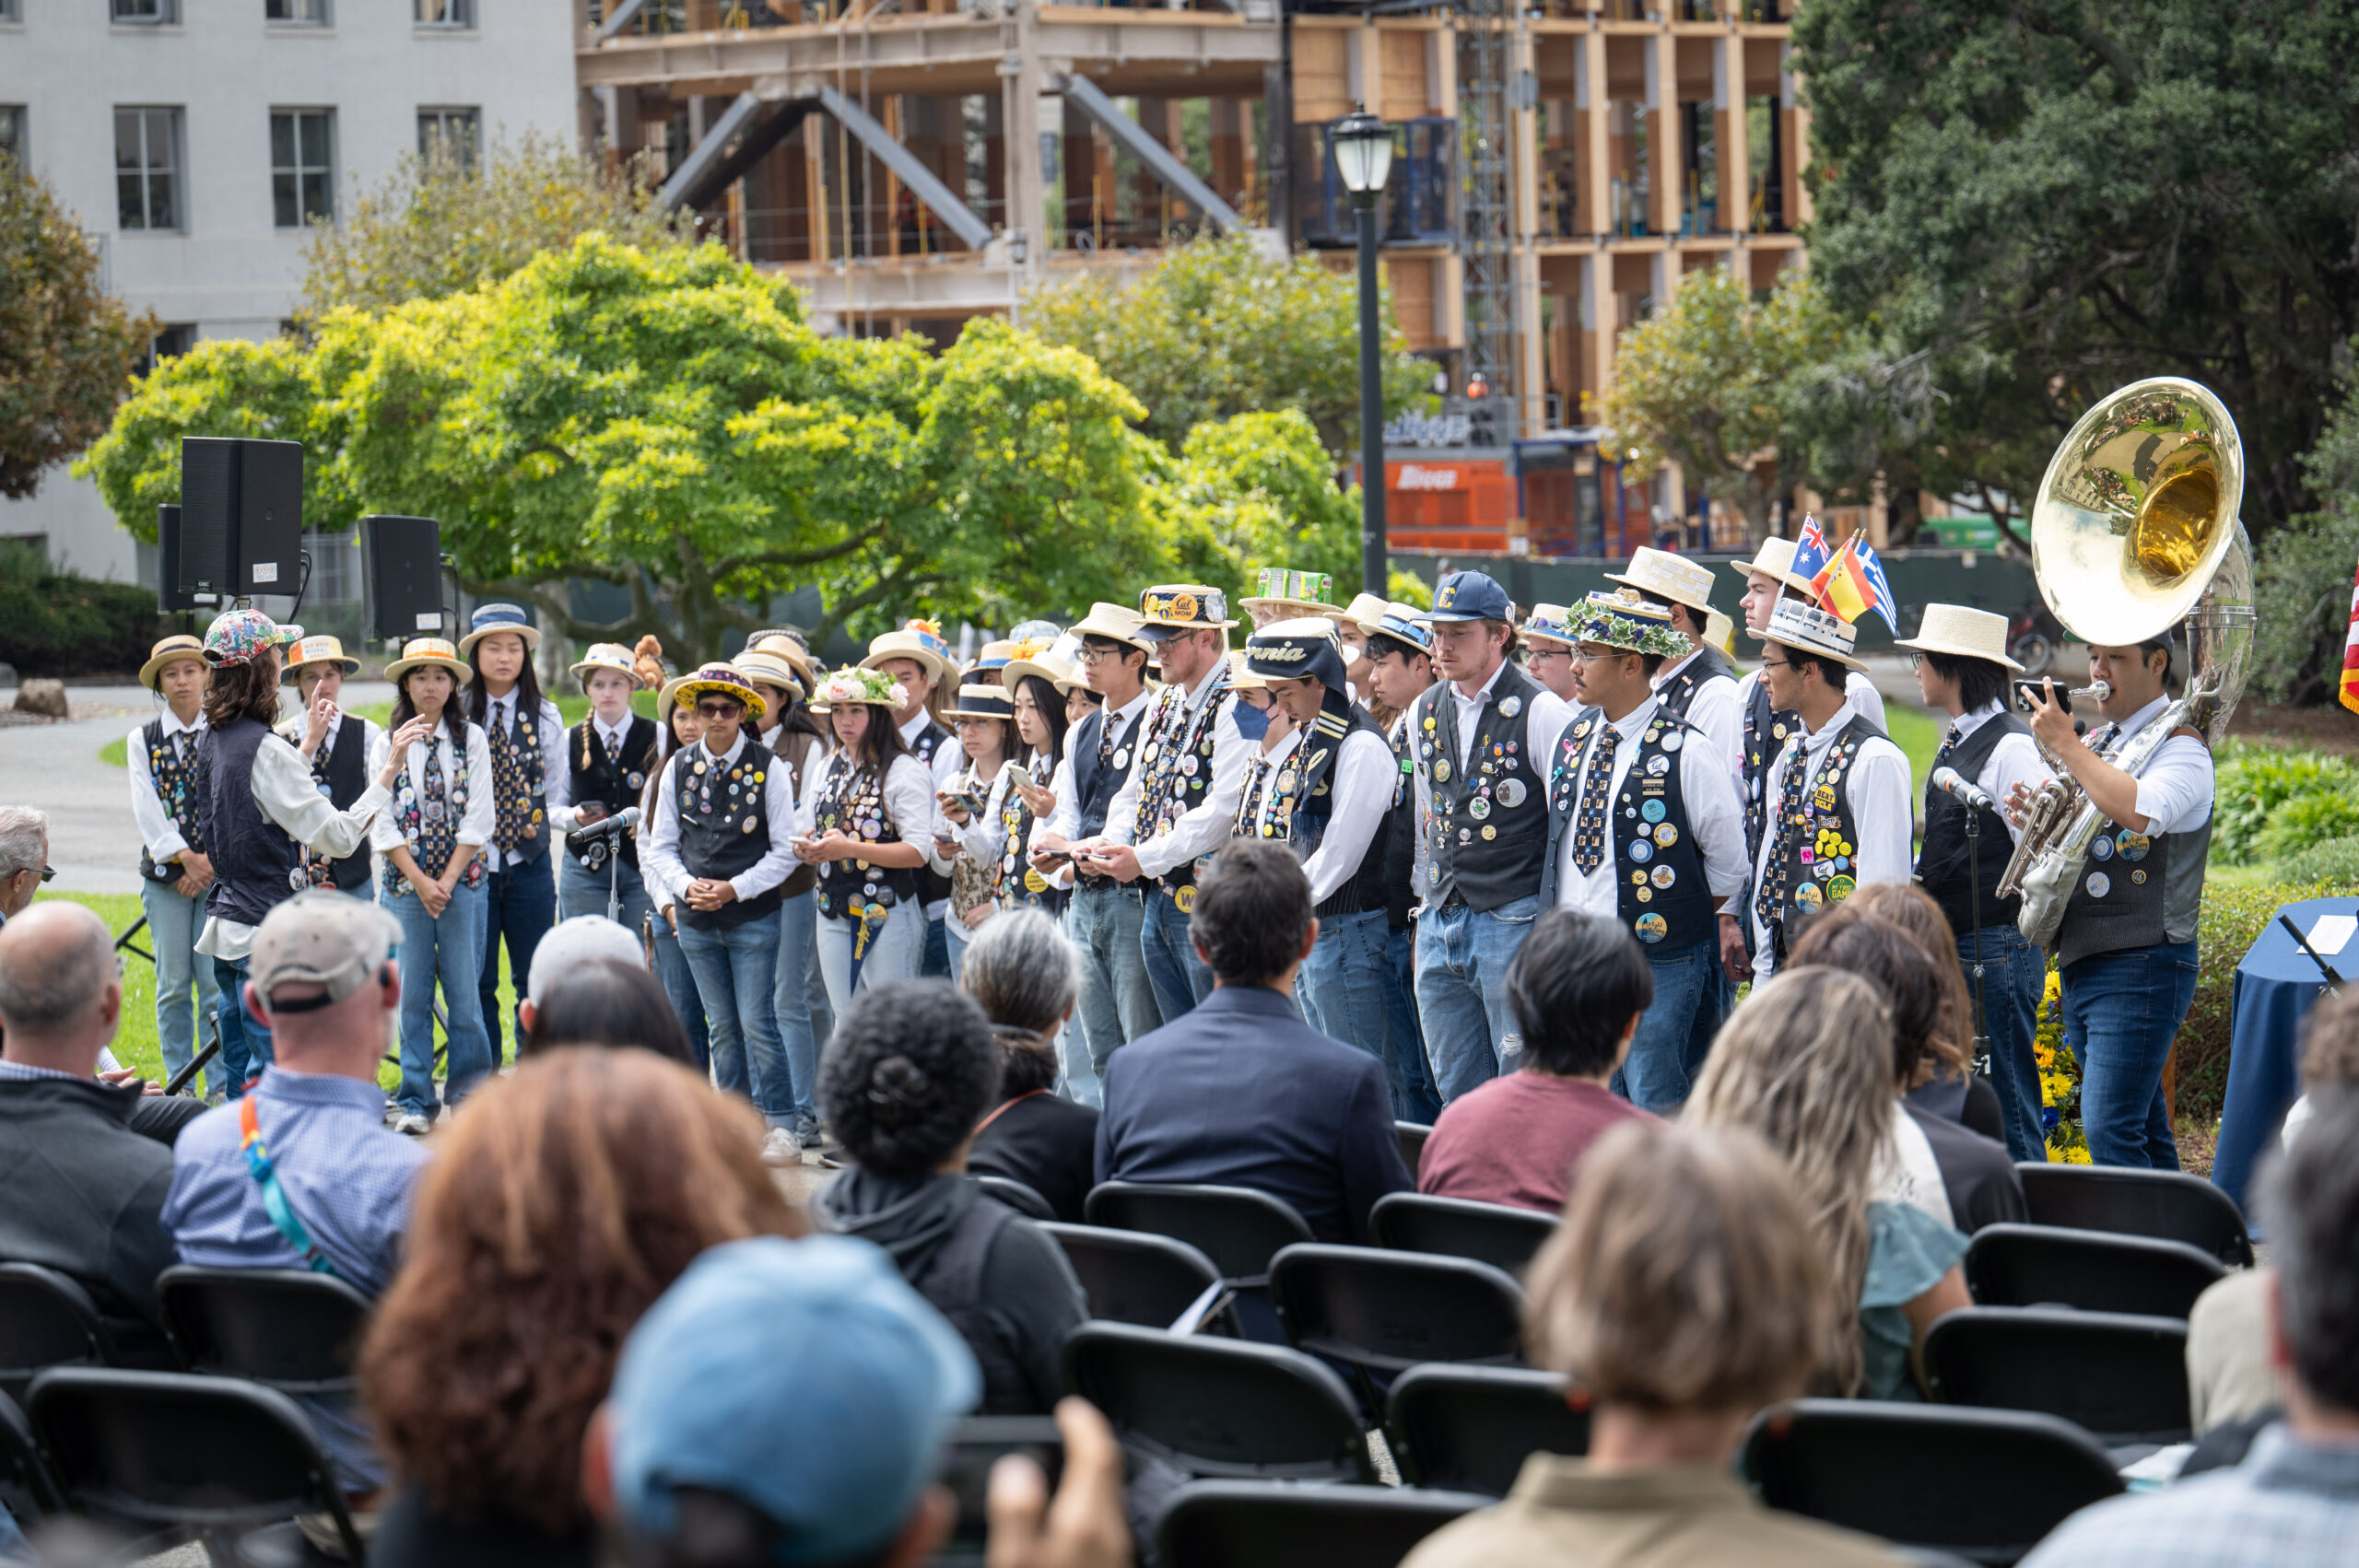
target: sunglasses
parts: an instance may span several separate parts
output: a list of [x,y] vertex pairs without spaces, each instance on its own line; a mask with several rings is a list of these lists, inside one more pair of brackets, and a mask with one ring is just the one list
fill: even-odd
[[743,711],[743,705],[734,702],[698,702],[696,710],[699,717],[710,720],[733,718]]
[[40,878],[41,882],[45,884],[53,881],[58,873],[53,866],[45,865],[41,868]]

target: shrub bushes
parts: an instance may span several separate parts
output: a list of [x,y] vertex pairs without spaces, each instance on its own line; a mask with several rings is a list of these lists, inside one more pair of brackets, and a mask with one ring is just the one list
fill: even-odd
[[2280,882],[2244,887],[2206,886],[2199,930],[2199,974],[2195,996],[2174,1047],[2177,1065],[2174,1115],[2197,1117],[2206,1126],[2221,1114],[2229,1061],[2233,992],[2236,965],[2283,905],[2349,892],[2349,883],[2321,882]]
[[129,675],[140,667],[160,632],[155,591],[132,585],[96,581],[51,568],[39,548],[22,543],[0,545],[0,661],[14,665],[23,677],[116,673]]
[[2277,870],[2283,880],[2295,883],[2320,881],[2342,884],[2342,890],[2347,892],[2359,887],[2359,833],[2351,836],[2330,838],[2293,854],[2279,862]]
[[2215,755],[2216,797],[2211,858],[2223,864],[2240,865],[2273,860],[2310,848],[2323,841],[2359,834],[2359,769],[2346,757],[2318,751],[2274,748],[2229,741]]

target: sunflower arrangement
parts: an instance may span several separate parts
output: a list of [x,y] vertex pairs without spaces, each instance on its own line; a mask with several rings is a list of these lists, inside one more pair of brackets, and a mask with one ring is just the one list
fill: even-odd
[[2060,977],[2051,956],[2038,1009],[2034,1054],[2041,1082],[2043,1105],[2042,1118],[2047,1142],[2047,1156],[2051,1163],[2091,1164],[2091,1159],[2080,1117],[2081,1065],[2064,1039],[2060,998]]

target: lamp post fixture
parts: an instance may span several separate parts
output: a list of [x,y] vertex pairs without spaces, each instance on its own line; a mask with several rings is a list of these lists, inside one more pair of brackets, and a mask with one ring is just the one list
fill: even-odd
[[1344,118],[1333,126],[1329,139],[1342,181],[1351,195],[1356,216],[1359,283],[1360,406],[1363,493],[1362,588],[1381,599],[1388,598],[1388,552],[1382,440],[1383,411],[1380,370],[1376,214],[1377,199],[1388,181],[1393,153],[1392,129],[1382,121],[1362,110]]

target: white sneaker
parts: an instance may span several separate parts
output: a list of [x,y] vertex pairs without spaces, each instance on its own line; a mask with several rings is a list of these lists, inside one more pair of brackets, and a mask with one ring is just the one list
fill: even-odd
[[782,1128],[769,1129],[762,1147],[761,1157],[766,1163],[775,1165],[793,1165],[801,1164],[802,1147],[792,1130]]
[[427,1117],[415,1112],[406,1112],[398,1117],[393,1129],[401,1134],[422,1137],[430,1131],[430,1124]]

